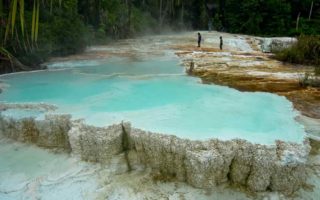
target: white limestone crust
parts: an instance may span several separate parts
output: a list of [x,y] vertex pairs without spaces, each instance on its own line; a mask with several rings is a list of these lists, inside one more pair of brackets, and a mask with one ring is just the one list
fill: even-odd
[[195,141],[179,138],[175,136],[148,132],[131,127],[130,123],[122,123],[103,128],[94,127],[87,125],[81,120],[72,121],[70,115],[46,115],[45,120],[36,120],[32,118],[16,119],[0,117],[0,135],[9,138],[22,142],[33,143],[41,147],[62,149],[68,151],[86,161],[108,164],[115,155],[122,155],[127,165],[128,170],[134,170],[140,168],[151,169],[154,173],[168,178],[186,182],[197,188],[211,188],[224,183],[240,186],[254,192],[267,191],[265,190],[278,191],[287,194],[291,194],[303,186],[306,180],[305,164],[310,150],[308,139],[302,144],[287,143],[279,141],[269,146],[251,143],[247,141],[237,139],[226,141],[214,139],[203,141]]

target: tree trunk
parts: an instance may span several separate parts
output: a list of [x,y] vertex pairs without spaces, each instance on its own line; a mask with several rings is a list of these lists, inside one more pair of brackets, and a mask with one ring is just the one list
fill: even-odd
[[300,11],[297,17],[296,24],[296,29],[298,32],[299,25],[299,21],[301,12]]
[[310,22],[311,18],[313,7],[313,1],[312,1],[310,10],[309,15],[309,20]]

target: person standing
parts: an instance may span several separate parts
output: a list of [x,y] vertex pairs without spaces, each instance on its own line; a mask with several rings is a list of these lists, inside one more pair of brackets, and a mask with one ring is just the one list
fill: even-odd
[[223,46],[223,40],[221,35],[220,37],[220,50],[222,50]]
[[201,45],[201,40],[202,38],[200,33],[198,31],[198,47],[202,46]]

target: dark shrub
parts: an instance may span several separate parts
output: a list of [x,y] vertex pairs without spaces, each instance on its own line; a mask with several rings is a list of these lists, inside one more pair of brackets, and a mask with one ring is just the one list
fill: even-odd
[[300,64],[304,64],[311,65],[315,66],[315,72],[316,74],[320,74],[320,42],[320,35],[309,36],[305,36],[303,35],[298,38],[298,42],[294,44],[294,45],[287,49],[285,49],[276,53],[275,58],[282,61]]

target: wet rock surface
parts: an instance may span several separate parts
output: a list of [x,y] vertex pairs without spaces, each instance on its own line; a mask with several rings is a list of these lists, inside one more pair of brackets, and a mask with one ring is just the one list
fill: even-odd
[[25,118],[17,120],[0,116],[0,129],[1,135],[21,142],[28,143],[32,143],[38,146],[47,148],[52,149],[62,150],[70,152],[70,148],[69,139],[67,134],[70,129],[70,123],[71,115],[47,115],[45,119],[40,121],[33,118]]
[[194,141],[179,138],[175,136],[153,133],[134,128],[128,123],[123,123],[102,128],[85,125],[81,120],[72,121],[68,115],[46,115],[45,120],[35,120],[31,118],[25,118],[16,120],[1,117],[0,122],[1,135],[22,142],[32,143],[45,148],[54,148],[70,152],[85,161],[95,162],[105,164],[110,162],[114,156],[122,155],[127,165],[127,170],[133,170],[141,168],[150,169],[153,173],[171,180],[176,180],[186,182],[197,188],[213,188],[224,183],[242,186],[252,192],[258,192],[270,190],[277,191],[287,194],[291,194],[303,186],[306,180],[305,165],[310,149],[307,139],[303,144],[292,144],[280,142],[270,146],[254,144],[241,140],[222,141],[218,140]]
[[304,145],[290,144],[279,142],[273,146],[269,146],[254,144],[241,140],[222,141],[216,140],[210,140],[205,142],[185,140],[172,136],[150,133],[137,129],[132,129],[130,136],[133,150],[137,153],[141,163],[157,171],[165,176],[172,176],[178,180],[185,181],[195,187],[202,188],[210,188],[225,183],[229,183],[242,186],[254,192],[265,191],[269,189],[276,191],[280,191],[288,194],[292,193],[302,186],[305,179],[305,165],[309,150],[309,145],[307,141]]
[[[157,184],[152,189],[150,185],[154,184],[150,179],[150,175],[157,180],[170,180],[177,191],[177,181],[186,182],[194,187],[203,188],[207,191],[219,185],[230,185],[254,192],[266,191],[258,198],[265,199],[288,199],[277,191],[287,195],[299,190],[299,196],[291,199],[313,199],[318,194],[319,172],[319,144],[317,138],[311,142],[313,156],[308,156],[310,149],[307,139],[303,145],[283,143],[279,141],[273,146],[254,144],[241,140],[222,141],[216,140],[202,141],[193,141],[181,139],[173,136],[148,132],[131,127],[129,123],[124,123],[104,128],[89,126],[80,121],[72,121],[69,116],[48,116],[44,119],[25,118],[21,119],[12,119],[2,116],[0,120],[0,135],[22,142],[32,143],[45,148],[54,148],[66,151],[87,161],[100,163],[115,166],[116,172],[121,174],[115,179],[106,178],[105,182],[108,192],[103,198],[113,199],[130,198],[136,194],[136,199],[142,199],[145,195],[153,199],[155,194],[160,198],[168,198],[178,194]],[[142,44],[149,44],[150,48],[138,48],[129,52],[127,48],[133,41],[122,41],[113,47],[108,47],[107,51],[88,52],[74,58],[87,59],[99,57],[103,59],[114,55],[121,56],[129,56],[135,59],[140,59],[141,54],[148,55],[152,54],[157,55],[160,49],[172,48],[183,60],[184,65],[188,67],[191,61],[194,62],[194,69],[192,74],[201,77],[204,83],[214,83],[231,87],[244,91],[262,91],[271,92],[286,96],[303,115],[311,117],[302,119],[309,129],[316,136],[319,132],[318,120],[319,116],[319,90],[312,88],[300,88],[298,79],[306,72],[312,71],[310,67],[284,65],[271,59],[269,54],[261,53],[261,40],[247,36],[239,36],[214,32],[203,34],[205,41],[202,48],[197,48],[192,34],[165,36],[143,39]],[[224,38],[224,50],[220,52],[218,38],[222,34]],[[306,182],[314,185],[315,194],[310,192],[314,189],[298,190],[306,187]],[[128,191],[122,190],[123,180],[130,185]],[[188,192],[179,190],[183,192],[179,197],[188,199]],[[136,175],[141,171],[152,172],[140,176],[137,180]],[[161,46],[151,45],[157,42],[163,44],[164,39],[167,43]],[[15,109],[16,106],[6,107],[0,110]],[[233,198],[245,199],[246,197],[232,196],[228,199]],[[131,168],[132,173],[123,173]],[[189,196],[191,200],[198,197]],[[127,134],[124,138],[124,129]]]
[[91,162],[95,162],[104,163],[110,160],[114,156],[123,152],[122,143],[122,137],[121,139],[122,132],[121,125],[114,125],[107,128],[99,128],[83,124],[81,121],[72,122],[70,131],[67,132],[68,136],[70,139],[70,145],[72,154],[80,156],[82,160]]
[[41,103],[37,104],[39,103],[32,104],[34,103],[25,103],[21,104],[17,103],[1,103],[0,106],[0,111],[3,111],[12,109],[29,110],[33,110],[48,111],[53,111],[57,109],[57,106],[51,104]]
[[[311,67],[296,65],[285,64],[272,59],[272,54],[267,54],[273,49],[280,49],[291,45],[295,40],[291,38],[285,38],[265,39],[250,37],[246,37],[246,41],[250,45],[250,49],[237,49],[227,44],[223,51],[219,51],[217,47],[218,37],[218,33],[214,38],[214,48],[204,45],[204,48],[199,49],[189,45],[178,45],[175,47],[178,51],[178,55],[184,60],[184,64],[188,71],[191,61],[195,67],[190,74],[201,78],[204,83],[208,84],[212,83],[231,87],[241,91],[260,92],[269,92],[284,96],[293,103],[294,107],[303,114],[296,119],[303,124],[311,142],[312,150],[312,155],[318,155],[320,130],[320,109],[319,89],[310,87],[302,87],[300,83],[306,73],[312,74],[313,70]],[[287,179],[278,174],[271,177],[278,182],[270,185],[270,188],[274,187],[285,187],[287,181],[296,182],[298,179]],[[314,184],[319,177],[314,178],[316,173],[313,170],[319,171],[318,166],[312,164],[312,171],[308,171],[308,175]],[[246,167],[243,173],[236,174],[234,177],[241,177],[249,171],[250,167]],[[297,197],[300,198],[315,199],[306,192],[304,192],[304,197]],[[282,169],[277,169],[278,172],[283,173]],[[283,199],[277,194],[275,198]],[[258,182],[261,187],[263,183]],[[280,180],[284,180],[283,184]],[[314,158],[314,156],[309,157]]]
[[[176,54],[182,59],[187,71],[192,61],[194,66],[191,75],[200,77],[204,83],[208,84],[212,83],[231,87],[241,91],[260,92],[269,92],[284,96],[291,101],[296,109],[306,116],[320,120],[320,89],[311,87],[302,87],[301,82],[304,78],[306,73],[313,74],[313,68],[309,66],[286,64],[272,59],[272,54],[264,53],[266,48],[271,49],[273,44],[277,44],[276,46],[286,47],[295,42],[295,38],[265,38],[241,36],[214,32],[212,33],[204,33],[204,36],[208,41],[204,43],[202,48],[198,48],[190,43],[181,44],[177,44],[173,47],[176,51]],[[222,51],[218,50],[219,35],[223,35],[226,42]],[[231,42],[237,39],[243,42]],[[245,43],[248,45],[241,45]]]
[[276,37],[272,38],[260,38],[261,42],[260,44],[262,52],[267,53],[279,51],[289,47],[296,42],[297,42],[297,39],[295,38],[285,37],[279,38]]

